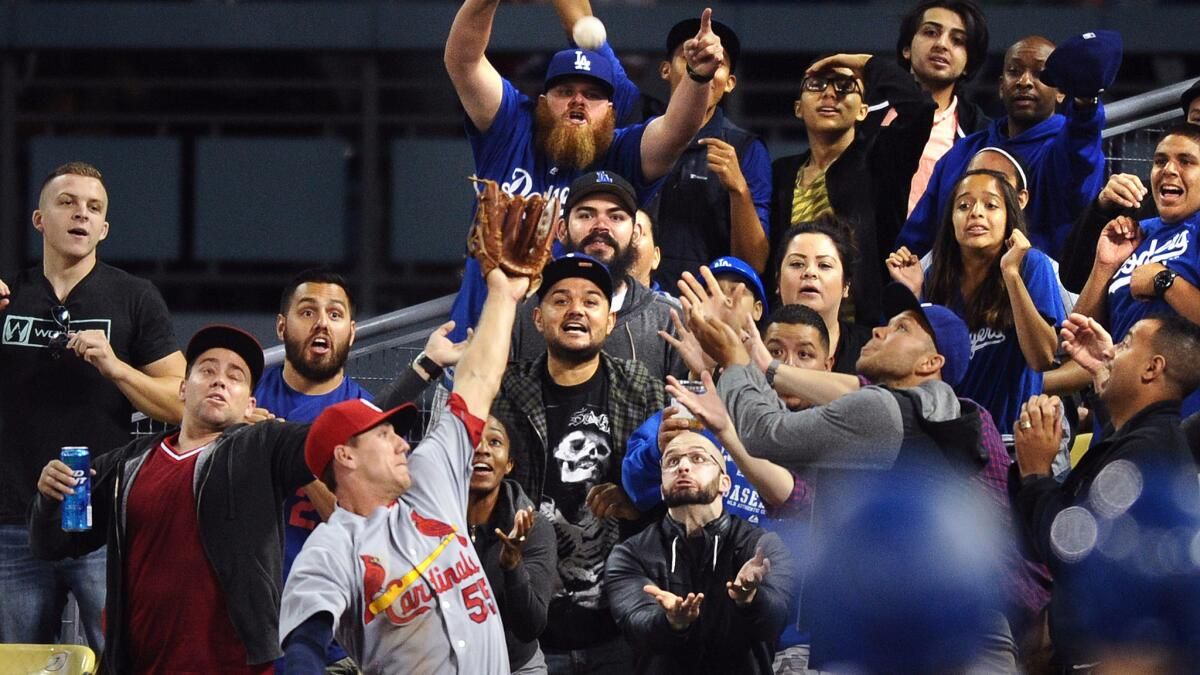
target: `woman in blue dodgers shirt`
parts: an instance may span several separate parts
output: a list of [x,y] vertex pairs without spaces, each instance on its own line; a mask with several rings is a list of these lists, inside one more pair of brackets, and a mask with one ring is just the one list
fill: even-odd
[[[1162,313],[1180,314],[1195,323],[1200,323],[1200,253],[1196,240],[1200,223],[1200,126],[1182,124],[1167,131],[1156,147],[1151,170],[1151,194],[1159,213],[1158,217],[1136,223],[1127,216],[1121,216],[1108,223],[1101,234],[1091,272],[1074,311],[1094,318],[1107,326],[1115,342],[1122,340],[1132,325],[1146,316]],[[1200,410],[1200,392],[1193,392],[1183,403],[1182,413],[1185,417]]]
[[1012,429],[1022,402],[1043,391],[1042,372],[1052,367],[1057,343],[1056,326],[1066,318],[1051,258],[1031,246],[1025,232],[1025,220],[1016,194],[1002,173],[986,170],[967,171],[956,185],[933,247],[933,265],[923,275],[918,258],[903,247],[888,257],[887,265],[892,277],[906,285],[926,301],[947,306],[962,317],[971,331],[972,357],[962,382],[955,388],[958,394],[981,403],[993,415],[1007,445],[1012,444]]

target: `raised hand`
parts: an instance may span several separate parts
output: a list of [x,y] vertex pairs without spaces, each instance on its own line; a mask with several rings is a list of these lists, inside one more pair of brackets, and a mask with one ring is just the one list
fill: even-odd
[[810,65],[804,75],[809,75],[840,68],[851,70],[856,78],[862,79],[866,64],[872,58],[872,54],[853,54],[841,53],[822,58]]
[[676,329],[676,337],[663,330],[658,331],[659,336],[675,349],[690,372],[698,373],[715,368],[716,364],[702,349],[694,334],[686,326],[675,309],[671,309],[670,313],[672,321]]
[[590,489],[586,497],[585,503],[597,519],[612,517],[627,520],[637,520],[641,515],[621,486],[614,483],[603,483],[594,486]]
[[743,328],[743,343],[751,358],[752,363],[761,370],[765,372],[773,359],[772,355],[766,346],[752,316],[747,316]]
[[1135,252],[1141,242],[1142,238],[1140,227],[1133,219],[1127,216],[1119,216],[1108,222],[1103,229],[1097,244],[1095,264],[1114,271]]
[[688,317],[687,324],[705,353],[721,367],[727,367],[734,364],[750,364],[750,357],[739,336],[730,325],[719,319],[709,316],[701,307],[685,297],[681,299]]
[[920,259],[907,248],[903,247],[888,255],[885,264],[891,278],[907,287],[920,299],[924,280],[924,272],[921,266]]
[[1013,431],[1017,459],[1021,476],[1051,474],[1053,461],[1059,452],[1063,431],[1061,413],[1062,401],[1057,396],[1035,395],[1022,405],[1018,420]]
[[732,427],[732,422],[727,409],[717,393],[715,384],[710,373],[706,371],[701,374],[701,378],[706,390],[704,394],[698,394],[683,387],[677,379],[672,376],[667,376],[666,391],[685,407],[706,427],[714,433],[719,435]]
[[756,549],[755,555],[742,566],[735,579],[726,584],[729,597],[734,600],[736,604],[741,605],[749,604],[755,598],[758,587],[770,571],[770,559],[765,557],[764,549],[760,545]]
[[704,597],[702,593],[690,593],[684,598],[662,589],[652,584],[648,584],[643,587],[644,591],[656,600],[662,608],[671,627],[679,631],[685,630],[699,617]]
[[1106,184],[1099,194],[1098,200],[1102,206],[1109,208],[1139,208],[1148,191],[1141,181],[1139,177],[1133,174],[1121,174],[1117,173],[1110,176]]
[[530,506],[520,510],[515,514],[513,528],[507,535],[499,528],[494,529],[496,536],[500,539],[502,547],[500,552],[498,561],[501,567],[506,570],[513,570],[522,562],[523,550],[526,544],[536,516],[533,507]]
[[701,15],[699,32],[693,37],[683,43],[683,53],[689,69],[698,76],[705,78],[711,77],[724,62],[725,58],[724,49],[718,36],[713,32],[711,23],[712,9],[707,7]]
[[1112,337],[1099,322],[1092,318],[1078,313],[1073,313],[1061,324],[1060,335],[1064,349],[1078,365],[1086,370],[1095,379],[1106,375],[1105,365],[1113,345]]
[[446,368],[456,365],[473,334],[473,330],[468,328],[467,339],[457,343],[453,342],[447,337],[453,330],[456,323],[452,320],[441,325],[430,334],[423,348],[425,355],[442,367]]
[[660,451],[667,446],[674,437],[685,431],[690,429],[692,420],[687,418],[678,416],[680,410],[674,406],[669,406],[662,411],[662,420],[660,424],[657,439]]
[[1031,244],[1026,235],[1015,228],[1006,242],[1007,249],[1001,258],[1000,265],[1002,273],[1012,276],[1020,277],[1021,264],[1026,254],[1031,248]]

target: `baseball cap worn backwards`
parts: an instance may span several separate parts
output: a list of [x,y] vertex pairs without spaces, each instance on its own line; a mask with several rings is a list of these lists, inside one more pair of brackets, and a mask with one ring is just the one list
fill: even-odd
[[420,413],[412,403],[406,403],[386,411],[363,399],[351,399],[330,406],[323,411],[312,424],[305,443],[305,462],[314,477],[320,478],[331,463],[335,447],[348,443],[350,439],[385,422],[390,422],[397,434],[403,436],[418,426],[421,420]]
[[883,306],[886,318],[890,319],[906,311],[912,311],[919,315],[932,330],[934,342],[939,354],[943,356],[945,361],[941,371],[942,380],[954,388],[961,382],[971,358],[971,348],[970,335],[965,322],[949,309],[941,305],[920,302],[906,286],[893,282],[886,286],[883,293]]
[[628,212],[631,218],[635,216],[638,209],[638,205],[634,188],[625,178],[611,171],[601,170],[586,173],[575,179],[570,185],[564,211],[568,215],[572,208],[586,197],[597,194],[607,194],[615,198],[620,206]]
[[233,326],[218,324],[203,327],[194,334],[187,346],[185,354],[186,363],[189,367],[205,352],[214,348],[224,348],[238,354],[245,362],[249,370],[251,390],[256,386],[264,368],[264,359],[261,344],[250,334]]
[[606,88],[608,99],[612,98],[614,87],[612,65],[604,55],[594,51],[575,48],[559,51],[552,57],[548,66],[544,82],[544,91],[547,91],[561,80],[571,78],[586,77],[597,81]]
[[537,292],[539,301],[543,299],[558,282],[564,279],[577,277],[586,279],[594,283],[610,301],[613,291],[613,282],[607,267],[602,263],[588,255],[580,253],[568,253],[552,261],[543,268],[542,283]]

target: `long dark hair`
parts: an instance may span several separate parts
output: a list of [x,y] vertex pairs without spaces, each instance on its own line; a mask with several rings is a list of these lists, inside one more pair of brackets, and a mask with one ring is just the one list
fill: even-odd
[[[933,249],[933,261],[925,291],[926,300],[936,304],[951,306],[960,293],[964,269],[961,248],[956,238],[953,219],[956,197],[963,182],[973,175],[985,175],[991,177],[1000,189],[1006,210],[1005,241],[1010,237],[1014,229],[1026,232],[1025,219],[1015,192],[1004,175],[996,171],[980,169],[966,172],[955,185],[949,202],[945,208]],[[999,266],[1002,250],[990,267],[983,281],[971,296],[962,298],[966,324],[972,332],[987,327],[1003,332],[1013,325],[1012,308]]]

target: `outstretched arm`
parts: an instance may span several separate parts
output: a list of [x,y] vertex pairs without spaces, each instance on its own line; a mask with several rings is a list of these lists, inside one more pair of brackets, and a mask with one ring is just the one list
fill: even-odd
[[485,51],[490,38],[494,16],[500,0],[465,0],[453,21],[444,51],[444,64],[460,101],[473,125],[481,132],[489,129],[501,105],[503,94],[503,82],[500,75],[486,57]]
[[712,9],[706,8],[701,18],[701,27],[696,36],[683,44],[683,52],[692,76],[684,78],[672,94],[665,114],[647,124],[641,143],[641,158],[643,175],[647,181],[654,181],[667,173],[704,123],[712,77],[725,61],[724,50],[719,39],[711,28]]
[[518,303],[522,300],[529,285],[529,279],[525,277],[509,278],[497,267],[487,275],[488,294],[472,339],[459,361],[455,375],[453,392],[463,399],[469,412],[479,418],[485,418],[498,391],[507,364],[512,328]]

